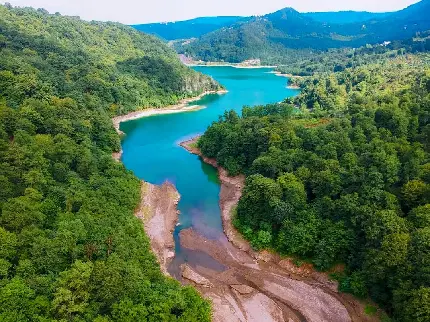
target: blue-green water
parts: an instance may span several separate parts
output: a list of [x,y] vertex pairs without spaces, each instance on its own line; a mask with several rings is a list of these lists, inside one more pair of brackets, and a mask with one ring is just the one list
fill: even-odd
[[122,123],[120,129],[127,134],[122,142],[123,152],[122,161],[127,169],[132,170],[138,178],[156,184],[161,184],[167,180],[175,184],[181,196],[178,208],[180,212],[179,220],[180,224],[175,231],[176,253],[175,264],[188,261],[197,262],[201,265],[207,264],[212,268],[216,268],[216,263],[207,263],[212,260],[202,253],[190,252],[181,248],[178,241],[180,230],[192,227],[198,232],[208,238],[220,238],[223,234],[219,203],[219,194],[220,188],[216,170],[212,167],[202,162],[199,157],[191,154],[177,144],[204,132],[208,126],[227,110],[233,109],[239,113],[244,105],[251,106],[279,102],[287,97],[297,95],[297,90],[286,89],[287,79],[270,73],[271,69],[238,69],[230,67],[195,67],[195,70],[211,76],[226,87],[229,93],[222,95],[209,95],[191,105],[202,105],[207,107],[197,111],[163,115],[158,115]]

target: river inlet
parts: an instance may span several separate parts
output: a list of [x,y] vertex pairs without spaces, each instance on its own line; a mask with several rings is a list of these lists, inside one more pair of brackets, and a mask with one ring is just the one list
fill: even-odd
[[219,203],[220,187],[216,169],[202,162],[199,157],[191,154],[179,146],[180,142],[203,133],[209,125],[227,110],[233,109],[239,113],[243,106],[252,106],[279,102],[288,97],[296,95],[299,91],[286,88],[288,80],[269,72],[273,70],[269,68],[253,69],[240,69],[229,67],[198,67],[193,69],[209,75],[226,87],[228,93],[222,95],[210,94],[190,104],[204,106],[205,108],[191,112],[162,115],[157,115],[121,123],[120,128],[126,135],[122,143],[123,154],[122,161],[126,168],[133,171],[138,178],[153,184],[161,184],[167,180],[175,185],[181,196],[178,208],[180,212],[179,223],[174,232],[176,256],[168,271],[176,278],[180,280],[179,266],[183,263],[197,264],[218,271],[223,270],[224,266],[219,264],[209,256],[203,253],[190,251],[180,246],[179,235],[182,230],[192,228],[201,235],[210,239],[217,239],[223,237],[223,231]]

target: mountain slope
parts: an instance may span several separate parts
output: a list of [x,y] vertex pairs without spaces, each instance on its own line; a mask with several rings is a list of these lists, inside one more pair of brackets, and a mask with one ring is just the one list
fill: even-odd
[[[15,9],[0,6],[0,46],[2,53],[0,60],[0,70],[14,70],[11,74],[4,74],[0,81],[1,92],[8,93],[5,101],[12,106],[18,106],[25,98],[45,96],[71,97],[81,103],[91,102],[93,106],[103,106],[113,114],[149,107],[158,107],[176,103],[179,99],[195,95],[218,86],[213,80],[186,67],[179,60],[175,52],[157,38],[139,32],[130,27],[114,23],[84,22],[75,17],[66,17],[48,14],[43,10],[34,10],[29,8]],[[20,82],[24,83],[21,88],[30,90],[9,90],[12,85]]]
[[[150,103],[162,104],[177,100],[180,95],[189,95],[182,87],[189,80],[201,78],[200,91],[208,79],[189,70],[178,61],[174,52],[157,39],[141,34],[129,27],[117,24],[81,21],[77,18],[49,15],[44,10],[22,9],[0,6],[0,321],[111,321],[211,321],[210,304],[199,296],[196,291],[162,275],[141,222],[133,214],[141,200],[141,182],[121,164],[112,159],[112,152],[120,150],[120,139],[114,129],[109,115],[143,107]],[[176,88],[167,80],[161,77],[165,73],[181,84]],[[155,71],[146,66],[146,62],[154,62]]]
[[397,12],[395,12],[381,20],[380,20],[366,24],[367,33],[369,39],[378,41],[390,39],[400,40],[412,37],[418,32],[426,31],[430,29],[430,0],[423,0],[402,10]]
[[344,24],[362,22],[370,20],[381,19],[391,14],[392,13],[377,13],[369,12],[361,11],[363,12],[355,11],[341,11],[337,12],[315,12],[303,13],[303,15],[312,19],[319,22],[334,24]]
[[286,8],[271,14],[260,17],[256,17],[232,25],[202,36],[198,40],[177,46],[177,50],[181,52],[202,60],[221,60],[233,62],[254,58],[259,58],[268,63],[277,63],[276,59],[288,55],[287,49],[310,49],[325,50],[329,48],[350,47],[359,47],[368,43],[373,44],[389,40],[406,39],[414,36],[418,32],[430,30],[430,0],[424,0],[403,10],[390,14],[379,19],[375,19],[363,22],[343,24],[333,24],[312,19],[308,14],[302,14],[291,8]]
[[174,22],[145,24],[132,25],[133,28],[146,33],[155,35],[166,40],[171,40],[195,38],[202,36],[202,35],[216,30],[224,26],[233,24],[243,17],[235,16],[222,16],[218,17],[205,17],[192,19],[190,20]]

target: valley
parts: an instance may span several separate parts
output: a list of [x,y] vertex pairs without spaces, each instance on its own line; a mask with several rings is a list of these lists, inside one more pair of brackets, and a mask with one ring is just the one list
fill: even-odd
[[[348,11],[314,12],[318,3],[301,3],[298,10],[254,3],[234,9],[232,4],[210,8],[211,2],[194,7],[162,0],[150,6],[135,1],[119,6],[109,1],[93,0],[92,6],[45,2],[47,9],[14,6],[18,1],[0,4],[0,321],[11,322],[219,322],[223,321],[326,322],[430,322],[430,19],[430,0],[401,0],[405,3],[378,3],[386,12]],[[138,23],[169,17],[195,19],[164,23]],[[368,3],[358,2],[335,8],[372,8]],[[208,15],[198,18],[190,10]],[[20,0],[20,6],[31,0]]]
[[[235,69],[231,67],[196,67],[226,84],[228,92],[223,96],[208,96],[192,103],[197,105],[205,104],[207,108],[187,113],[157,115],[119,124],[119,128],[125,133],[123,144],[123,163],[136,173],[149,168],[142,165],[143,160],[138,157],[136,143],[146,156],[145,162],[152,165],[149,172],[140,174],[141,178],[152,183],[173,182],[180,196],[178,207],[179,213],[178,224],[174,232],[175,246],[169,243],[163,245],[159,237],[163,236],[165,241],[169,240],[175,223],[174,210],[162,211],[172,206],[170,196],[176,192],[169,187],[170,183],[164,183],[159,187],[147,183],[143,184],[153,191],[157,190],[158,197],[149,202],[150,219],[143,217],[146,231],[151,240],[151,244],[163,270],[184,283],[197,287],[213,304],[214,321],[373,321],[364,315],[364,305],[352,298],[338,293],[336,282],[330,281],[326,275],[312,271],[303,271],[291,262],[266,252],[255,252],[233,227],[231,215],[239,200],[244,183],[244,177],[229,177],[224,169],[215,170],[216,161],[185,154],[182,147],[199,156],[200,152],[192,147],[196,141],[181,142],[178,138],[191,136],[215,115],[213,109],[226,105],[223,101],[229,100],[232,107],[245,105],[249,98],[240,96],[245,88],[248,94],[251,87],[269,89],[270,84],[276,84],[276,88],[270,88],[277,96],[282,89],[288,96],[289,90],[284,87],[288,79],[278,78],[267,69]],[[171,128],[169,137],[159,141],[141,142],[146,138],[153,138],[156,133],[143,135],[142,131],[160,129],[153,122],[158,125],[170,122],[182,126]],[[254,104],[258,104],[262,99],[276,102],[276,97],[254,97]],[[162,150],[167,154],[157,161],[148,159],[149,155],[159,158]],[[154,178],[154,164],[160,165],[160,173]],[[171,227],[163,232],[162,222],[170,223]],[[151,194],[146,190],[142,193],[147,199]],[[156,149],[159,153],[150,153],[147,149]],[[160,223],[151,228],[151,221]],[[187,119],[200,120],[197,124]],[[184,128],[184,124],[194,125]],[[162,168],[164,163],[170,165]],[[143,212],[139,210],[139,218]],[[298,92],[290,91],[291,95]]]

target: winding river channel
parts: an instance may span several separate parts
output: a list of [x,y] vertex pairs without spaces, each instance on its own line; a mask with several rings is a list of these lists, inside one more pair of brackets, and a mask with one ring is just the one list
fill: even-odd
[[[222,168],[216,170],[216,160],[203,159],[193,153],[200,154],[188,141],[182,148],[179,144],[201,134],[227,110],[241,111],[242,107],[281,102],[284,98],[297,95],[299,91],[287,88],[287,78],[275,76],[270,68],[252,69],[238,69],[231,67],[195,67],[196,70],[211,76],[225,86],[228,92],[224,94],[211,94],[191,103],[203,107],[181,113],[156,115],[120,123],[120,130],[124,132],[122,161],[127,169],[132,170],[137,177],[149,183],[142,185],[142,203],[146,204],[148,198],[152,200],[149,204],[155,205],[150,217],[144,213],[142,204],[135,215],[144,219],[146,230],[162,270],[184,283],[193,285],[206,297],[212,301],[213,322],[304,322],[372,322],[376,320],[364,314],[364,304],[346,294],[339,293],[336,282],[331,281],[326,274],[317,272],[307,265],[297,267],[291,259],[266,252],[254,252],[231,225],[231,210],[239,200],[244,183],[243,175],[231,179]],[[174,231],[172,240],[170,233],[176,221],[176,205],[177,195],[175,186],[181,196],[178,206],[179,222]],[[171,259],[174,246],[176,255]],[[162,184],[168,180],[174,187],[170,184]]]
[[171,269],[173,276],[178,277],[178,265],[184,262],[196,262],[216,269],[221,267],[209,257],[195,252],[188,252],[180,248],[179,237],[180,231],[191,227],[206,238],[217,238],[223,234],[219,203],[219,192],[220,188],[216,169],[204,163],[196,156],[191,154],[177,144],[182,141],[203,133],[209,125],[227,110],[233,109],[239,113],[244,105],[251,106],[279,102],[286,98],[297,94],[297,90],[293,90],[286,87],[288,79],[270,73],[271,69],[264,68],[254,69],[244,69],[229,67],[194,67],[195,70],[211,76],[226,87],[229,93],[221,95],[212,94],[190,104],[206,107],[196,111],[172,114],[158,115],[121,123],[121,129],[126,135],[122,143],[123,151],[122,161],[127,169],[132,170],[138,178],[154,184],[160,184],[167,180],[175,185],[181,196],[178,208],[180,212],[179,223],[175,231],[176,257]]

